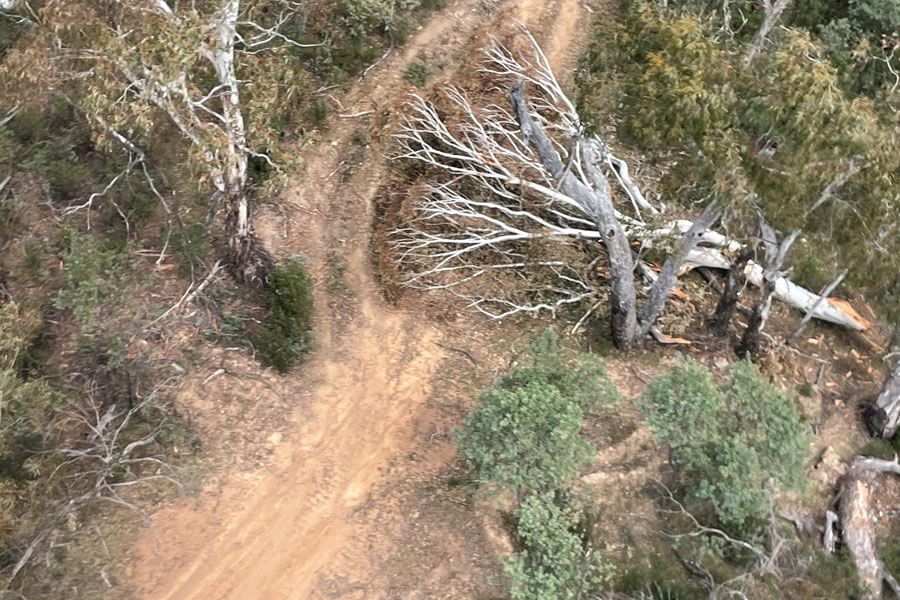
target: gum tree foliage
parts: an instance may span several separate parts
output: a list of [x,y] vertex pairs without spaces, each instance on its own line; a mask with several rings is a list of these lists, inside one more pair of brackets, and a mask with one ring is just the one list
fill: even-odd
[[900,4],[892,0],[832,0],[800,3],[788,15],[788,23],[804,28],[817,35],[826,47],[829,57],[839,69],[842,82],[848,90],[886,100],[884,91],[895,91],[900,81],[900,51],[898,47],[900,43]]
[[345,0],[348,27],[352,35],[363,36],[375,29],[382,29],[391,36],[394,31],[400,14],[415,10],[423,4],[423,0]]
[[[894,214],[900,205],[900,193],[894,181],[900,165],[897,115],[886,103],[845,91],[840,84],[842,74],[807,30],[781,28],[748,67],[743,62],[747,44],[740,38],[720,35],[713,19],[690,12],[672,12],[639,2],[631,4],[617,26],[600,25],[593,46],[583,63],[581,106],[596,122],[612,113],[620,118],[619,132],[650,157],[665,161],[666,171],[659,188],[664,198],[676,198],[686,206],[713,193],[733,200],[731,213],[723,220],[736,237],[748,236],[759,205],[774,228],[785,232],[799,227],[804,233],[795,250],[798,284],[821,288],[845,266],[852,267],[846,281],[861,288],[891,311],[897,308],[900,239]],[[616,110],[608,109],[609,100],[597,90],[609,90],[609,81],[617,83]]]
[[668,374],[652,380],[640,401],[641,409],[656,438],[669,446],[671,462],[682,472],[681,483],[688,503],[711,508],[719,522],[729,529],[748,532],[765,519],[769,507],[768,496],[771,488],[796,489],[802,484],[804,464],[809,452],[810,428],[801,421],[794,401],[764,379],[750,361],[733,363],[728,378],[717,384],[706,367],[690,359],[681,360]]
[[479,480],[515,492],[520,499],[525,491],[544,492],[562,489],[590,459],[594,450],[580,435],[585,411],[617,402],[617,394],[600,360],[584,353],[571,362],[565,359],[553,330],[546,330],[528,348],[528,364],[515,370],[498,384],[487,389],[480,395],[456,436],[461,458],[476,471]]
[[49,420],[50,410],[57,402],[56,394],[43,380],[23,378],[20,368],[20,362],[27,348],[41,326],[40,314],[36,311],[20,306],[13,302],[8,302],[0,306],[0,501],[4,510],[0,510],[0,530],[5,534],[0,537],[5,543],[0,547],[0,557],[4,557],[10,550],[5,544],[16,538],[14,534],[22,524],[17,522],[30,503],[35,501],[35,482],[40,473],[43,462],[42,455],[50,435]]

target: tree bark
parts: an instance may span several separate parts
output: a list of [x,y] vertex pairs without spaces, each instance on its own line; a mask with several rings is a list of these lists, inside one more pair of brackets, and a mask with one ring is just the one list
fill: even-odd
[[746,250],[742,250],[737,257],[732,267],[728,272],[725,286],[713,314],[708,323],[709,330],[718,337],[723,337],[727,334],[728,328],[739,300],[740,292],[746,281],[745,268],[749,260],[750,256]]
[[223,7],[217,30],[218,40],[213,56],[213,63],[223,90],[222,103],[223,128],[227,138],[222,173],[213,179],[218,191],[222,196],[226,210],[226,228],[230,261],[233,275],[242,283],[262,286],[273,261],[261,247],[252,230],[248,185],[248,160],[245,123],[241,109],[238,81],[234,65],[234,54],[241,0],[228,0]]
[[783,278],[786,273],[781,270],[787,254],[800,232],[796,229],[779,243],[776,232],[769,225],[760,211],[759,217],[760,221],[761,241],[765,246],[765,265],[763,269],[763,278],[759,300],[754,308],[743,336],[735,350],[738,356],[742,358],[748,354],[756,354],[761,350],[762,338],[762,333],[770,313],[773,296],[776,290],[778,280]]
[[591,217],[601,235],[601,239],[609,259],[611,286],[611,326],[614,343],[619,349],[629,350],[637,344],[639,335],[633,274],[634,263],[629,242],[615,215],[615,210],[606,178],[592,163],[593,148],[581,139],[575,141],[586,154],[585,164],[592,166],[589,171],[594,189],[589,188],[574,177],[564,164],[542,126],[531,115],[524,93],[524,82],[520,82],[509,91],[513,112],[517,119],[524,137],[535,151],[544,166],[558,183],[561,190],[580,204]]
[[541,125],[532,115],[524,94],[524,82],[520,81],[510,89],[509,95],[513,111],[525,139],[535,151],[541,163],[558,183],[560,190],[578,203],[592,219],[599,233],[608,257],[611,283],[611,329],[614,343],[620,350],[629,350],[640,344],[656,321],[677,281],[678,273],[690,253],[697,245],[708,228],[721,214],[720,207],[714,202],[707,207],[698,219],[693,222],[681,238],[675,251],[667,260],[652,287],[648,301],[638,316],[634,278],[634,260],[628,238],[619,222],[607,179],[597,166],[600,161],[595,160],[600,144],[579,136],[574,140],[575,154],[582,157],[581,166],[586,172],[592,185],[586,185],[572,174]]
[[760,298],[754,308],[745,331],[738,345],[736,346],[735,351],[739,358],[745,358],[748,354],[753,355],[758,354],[762,348],[762,330],[768,317],[771,308],[772,296],[774,289],[774,282],[766,281],[761,291]]
[[887,377],[881,391],[874,404],[869,410],[866,416],[869,427],[873,434],[885,438],[891,438],[895,435],[900,424],[900,361],[899,359]]

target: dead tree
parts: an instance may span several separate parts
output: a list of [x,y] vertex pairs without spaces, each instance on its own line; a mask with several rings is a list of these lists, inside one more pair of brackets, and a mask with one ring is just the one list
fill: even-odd
[[518,59],[496,40],[486,51],[482,71],[508,92],[511,111],[495,103],[476,110],[462,91],[451,86],[443,92],[458,114],[459,122],[450,126],[434,105],[414,95],[402,130],[398,135],[403,158],[420,161],[449,176],[449,181],[427,186],[414,226],[394,230],[394,248],[400,261],[415,267],[405,284],[458,291],[461,285],[488,273],[541,268],[551,273],[551,283],[536,286],[529,300],[520,301],[484,294],[470,297],[472,306],[493,317],[555,308],[591,298],[597,292],[571,264],[554,256],[530,258],[522,247],[522,243],[567,238],[601,242],[608,260],[612,332],[615,343],[623,350],[637,345],[652,328],[676,282],[680,268],[720,213],[715,203],[678,235],[681,239],[653,283],[647,304],[638,312],[634,277],[635,261],[622,216],[614,206],[606,172],[612,172],[634,205],[637,217],[626,219],[632,229],[641,229],[640,209],[658,212],[634,186],[624,162],[612,156],[603,141],[585,136],[576,110],[556,80],[545,56],[528,32],[532,56]]
[[[769,506],[768,522],[758,539],[746,540],[734,536],[719,528],[703,525],[664,484],[657,482],[663,493],[659,510],[672,524],[678,524],[678,531],[663,531],[664,535],[670,540],[671,547],[676,557],[688,573],[699,580],[708,593],[710,600],[733,597],[747,598],[743,588],[755,578],[761,576],[771,576],[777,579],[782,576],[782,565],[792,549],[798,545],[796,538],[783,535],[778,526],[774,504],[774,497],[770,494],[768,498]],[[715,538],[738,553],[753,557],[752,567],[722,581],[717,581],[712,572],[703,565],[701,560],[696,560],[678,548],[679,544],[705,538]]]
[[733,267],[729,270],[724,288],[713,314],[708,323],[709,330],[716,336],[722,337],[726,335],[735,310],[738,304],[741,292],[746,283],[745,268],[750,258],[750,254],[743,248],[734,261]]
[[778,237],[774,229],[768,225],[761,211],[759,215],[760,240],[764,246],[765,253],[762,282],[759,299],[755,305],[747,326],[740,342],[736,348],[736,352],[741,358],[749,353],[754,355],[760,351],[762,340],[762,333],[770,313],[772,300],[778,280],[784,279],[791,269],[784,270],[783,265],[790,247],[799,235],[800,231],[796,229],[779,242]]
[[[421,179],[409,187],[409,205],[404,204],[403,225],[390,231],[390,245],[401,272],[403,286],[454,293],[491,319],[545,311],[553,313],[566,306],[591,305],[585,317],[605,300],[606,291],[598,280],[608,277],[614,339],[623,348],[639,343],[653,327],[679,274],[698,266],[729,270],[742,245],[708,229],[720,210],[715,203],[695,221],[676,220],[651,228],[642,219],[641,214],[658,215],[660,211],[646,200],[630,176],[626,163],[614,156],[600,138],[586,136],[574,106],[559,85],[537,43],[525,32],[531,47],[527,57],[515,56],[496,40],[485,51],[480,71],[494,88],[477,92],[482,101],[474,106],[466,92],[455,86],[442,87],[434,101],[412,94],[396,137],[400,150],[396,158],[419,163]],[[820,318],[858,331],[869,324],[847,307],[808,291],[782,277],[775,280],[772,295]],[[668,240],[675,249],[658,275],[632,255],[632,243],[637,242],[645,249]],[[636,268],[650,281],[649,300],[638,310],[634,274]],[[764,268],[749,261],[745,270],[748,283],[762,287]],[[631,206],[633,216],[623,214],[612,200],[611,185],[616,185]],[[606,262],[599,275],[598,262]]]
[[148,419],[149,414],[160,411],[156,405],[158,393],[170,382],[166,381],[137,403],[124,408],[116,404],[107,405],[94,393],[92,381],[88,385],[88,397],[83,400],[67,399],[54,426],[59,430],[78,433],[77,438],[52,451],[55,467],[47,476],[48,485],[55,485],[66,491],[66,495],[35,515],[36,527],[12,566],[6,581],[8,586],[39,555],[50,535],[69,519],[88,507],[99,504],[110,504],[132,511],[145,522],[149,522],[149,516],[129,495],[130,490],[145,486],[168,485],[181,486],[175,476],[175,470],[167,460],[158,441],[167,423],[166,417]]
[[883,438],[891,438],[895,435],[900,424],[900,360],[898,360],[887,377],[881,391],[874,404],[867,412],[866,419],[871,432]]
[[886,570],[876,544],[875,527],[875,516],[872,502],[877,490],[877,475],[884,473],[892,473],[900,475],[900,465],[896,456],[893,461],[861,456],[854,459],[843,481],[841,489],[840,516],[843,535],[842,540],[857,567],[860,585],[866,595],[867,600],[881,600],[884,582],[888,584],[896,597],[900,597],[900,586],[894,576]]

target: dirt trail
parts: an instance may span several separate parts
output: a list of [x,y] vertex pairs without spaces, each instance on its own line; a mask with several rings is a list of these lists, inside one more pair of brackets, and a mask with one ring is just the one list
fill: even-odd
[[[423,415],[430,381],[447,355],[435,344],[441,334],[419,316],[388,307],[381,300],[369,266],[368,245],[372,199],[385,174],[383,155],[388,140],[374,140],[349,181],[335,175],[346,161],[341,152],[350,147],[359,124],[340,116],[333,118],[328,132],[304,156],[308,168],[302,184],[289,195],[290,217],[260,212],[257,225],[266,245],[283,255],[305,253],[322,279],[328,255],[337,251],[347,262],[346,277],[350,310],[331,315],[323,291],[318,291],[317,352],[313,360],[283,382],[285,399],[296,406],[295,432],[279,445],[266,470],[232,474],[222,486],[158,511],[153,526],[137,544],[133,580],[147,600],[236,599],[240,598],[295,599],[314,597],[317,574],[348,552],[345,547],[360,535],[359,524],[347,518],[384,479],[393,458],[416,449],[414,424]],[[346,115],[388,107],[403,88],[402,71],[420,52],[443,44],[462,54],[467,36],[487,19],[481,0],[462,0],[452,3],[413,36],[399,53],[384,62],[339,101]],[[579,0],[526,0],[520,3],[522,21],[543,34],[551,61],[558,67],[571,59],[578,28],[587,15]],[[379,523],[367,523],[367,536],[378,535]],[[375,515],[390,509],[379,507]]]

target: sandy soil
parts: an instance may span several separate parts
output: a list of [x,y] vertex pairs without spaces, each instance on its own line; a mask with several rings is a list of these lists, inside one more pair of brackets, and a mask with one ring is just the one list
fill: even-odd
[[[434,378],[452,357],[437,344],[448,336],[413,311],[392,308],[383,302],[371,272],[368,251],[373,196],[385,176],[384,157],[390,108],[404,89],[403,68],[424,52],[463,53],[468,35],[491,19],[480,0],[453,2],[418,31],[401,51],[383,62],[343,96],[333,99],[339,109],[321,138],[302,153],[308,171],[280,209],[263,208],[257,218],[258,232],[278,256],[305,253],[319,282],[328,278],[328,257],[337,255],[346,261],[346,292],[339,306],[329,302],[322,284],[318,286],[318,313],[316,356],[295,374],[278,382],[282,401],[294,406],[289,435],[269,437],[273,451],[261,469],[236,469],[198,495],[161,509],[136,545],[131,578],[144,598],[152,599],[451,598],[490,593],[497,560],[488,550],[505,543],[466,510],[464,497],[439,485],[429,492],[429,482],[446,479],[454,457],[448,432],[456,415],[433,405],[434,388],[446,384]],[[520,18],[545,40],[551,61],[558,69],[574,58],[589,15],[579,0],[522,0],[519,7]],[[251,393],[257,386],[241,389],[237,378],[222,377],[206,386],[192,380],[180,401],[198,413],[215,409],[219,396]],[[364,151],[355,150],[361,131],[370,143]],[[370,111],[365,117],[348,116]]]

